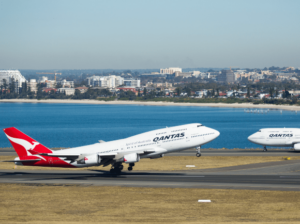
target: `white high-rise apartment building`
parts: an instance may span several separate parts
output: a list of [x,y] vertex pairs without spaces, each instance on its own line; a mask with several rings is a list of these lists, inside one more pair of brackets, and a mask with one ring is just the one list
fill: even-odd
[[12,81],[13,79],[16,85],[17,83],[17,87],[22,87],[22,83],[27,81],[26,80],[25,77],[21,74],[19,70],[0,70],[0,85],[3,85],[3,79],[5,79],[7,84],[11,83]]
[[125,86],[128,87],[140,87],[140,80],[138,79],[125,79],[124,82]]
[[30,79],[30,82],[27,83],[27,88],[30,88],[30,91],[33,92],[37,93],[37,84],[36,79]]
[[160,74],[174,74],[176,72],[182,73],[182,68],[176,67],[168,67],[170,68],[160,69]]
[[111,75],[109,76],[96,76],[88,77],[87,80],[89,86],[98,87],[96,86],[110,88],[114,88],[117,86],[123,85],[125,79],[119,76]]
[[66,87],[70,88],[74,88],[74,81],[68,81],[65,79],[61,80],[63,81],[58,81],[56,82],[61,84],[63,88],[68,88]]

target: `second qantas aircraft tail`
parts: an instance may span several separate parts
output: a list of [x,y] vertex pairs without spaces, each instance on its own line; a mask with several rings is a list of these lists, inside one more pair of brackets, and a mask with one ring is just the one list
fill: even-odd
[[15,150],[19,157],[29,156],[38,154],[43,153],[52,153],[52,150],[49,149],[33,139],[23,133],[17,129],[13,127],[3,129],[5,133]]

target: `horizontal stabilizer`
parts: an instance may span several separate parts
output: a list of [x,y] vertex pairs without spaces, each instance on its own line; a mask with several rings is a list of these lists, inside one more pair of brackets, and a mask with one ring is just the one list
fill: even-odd
[[[85,155],[86,156],[85,154],[58,154],[52,153],[48,153],[46,154],[38,154],[42,156],[55,157],[65,157],[69,158],[72,157],[81,158],[83,155],[83,159]],[[113,156],[113,157],[117,155],[119,153],[102,153],[104,154],[99,153],[97,154],[101,157]]]
[[77,157],[81,155],[79,154],[67,154],[69,155],[65,154],[60,154],[50,153],[44,154],[45,153],[41,154],[38,154],[42,156],[55,157]]
[[30,159],[28,160],[15,160],[1,161],[2,162],[36,162],[42,160],[40,159]]

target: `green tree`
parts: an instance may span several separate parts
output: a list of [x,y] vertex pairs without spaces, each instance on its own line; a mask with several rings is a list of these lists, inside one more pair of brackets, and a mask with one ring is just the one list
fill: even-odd
[[293,96],[292,99],[292,104],[296,104],[298,100],[297,97]]
[[27,82],[26,81],[22,83],[22,94],[27,94]]
[[175,90],[175,91],[178,97],[179,95],[180,97],[181,91],[180,86],[179,88],[178,86]]
[[269,89],[269,94],[271,98],[273,97],[274,89],[275,88],[271,87]]
[[10,82],[9,87],[10,93],[14,93],[15,91],[15,83],[14,78],[12,78],[11,83]]
[[285,89],[282,95],[282,98],[290,98],[291,96],[291,95],[287,89],[287,87],[285,87]]
[[250,87],[248,85],[247,90],[247,97],[250,98]]
[[56,84],[55,88],[58,89],[58,88],[62,88],[62,87],[61,83],[56,83]]
[[6,92],[8,85],[6,79],[3,79],[3,85],[5,92]]

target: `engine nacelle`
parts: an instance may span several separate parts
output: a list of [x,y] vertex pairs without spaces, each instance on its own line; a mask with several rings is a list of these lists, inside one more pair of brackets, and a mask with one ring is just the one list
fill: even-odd
[[165,154],[157,154],[159,155],[154,155],[148,158],[153,159],[162,158],[164,155]]
[[300,150],[300,143],[296,144],[294,144],[294,150]]
[[132,163],[139,162],[140,160],[140,156],[136,153],[130,153],[132,154],[128,154],[124,156],[124,162],[127,163]]
[[81,164],[94,165],[99,165],[101,161],[101,158],[96,154],[92,154],[94,155],[89,155],[83,156],[85,157],[77,161],[77,164]]

